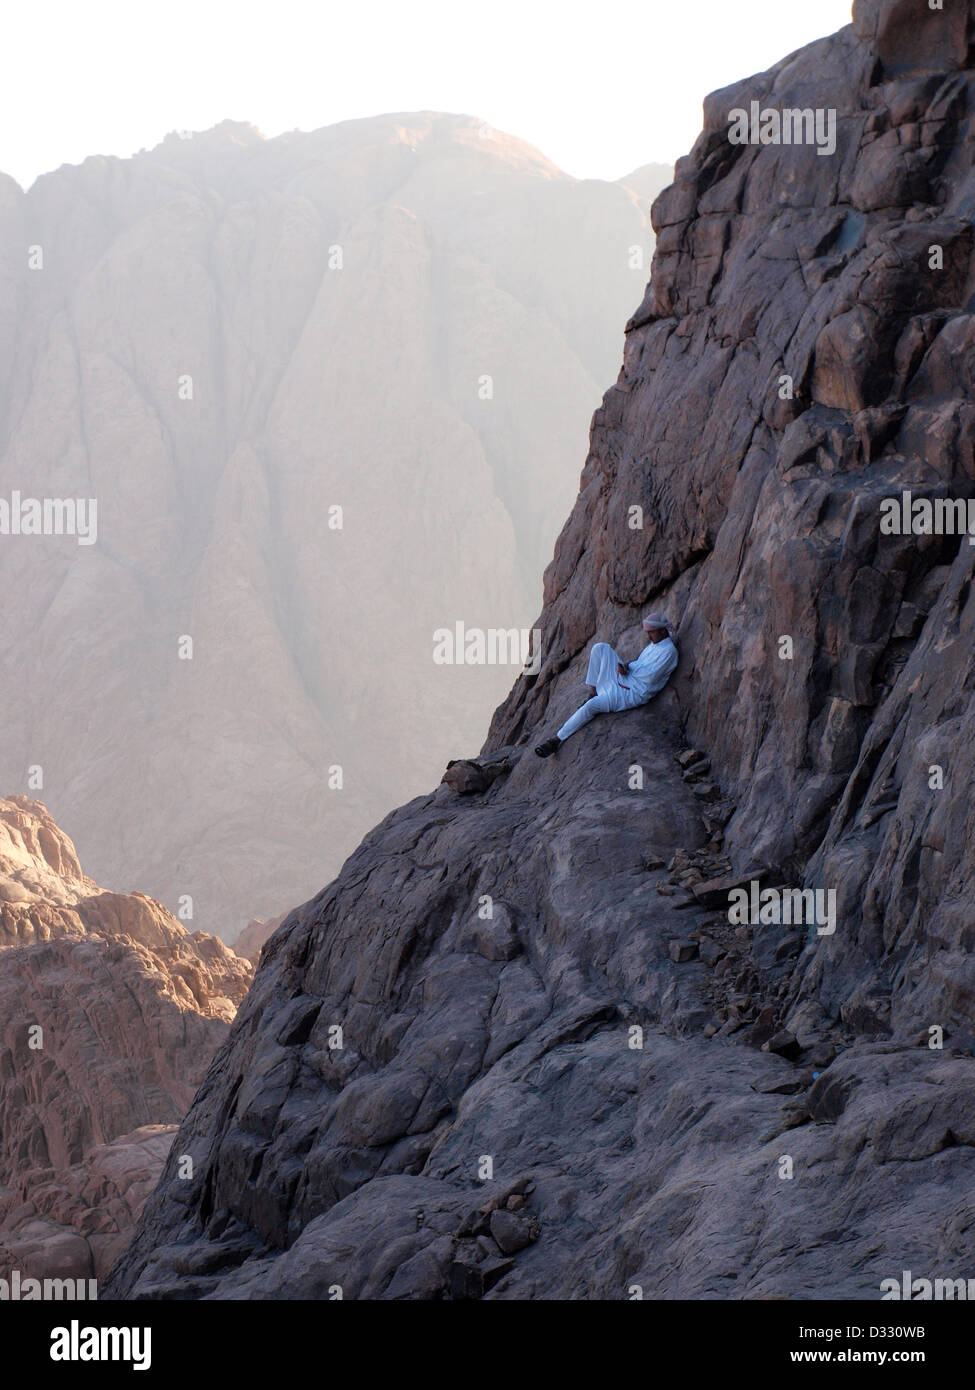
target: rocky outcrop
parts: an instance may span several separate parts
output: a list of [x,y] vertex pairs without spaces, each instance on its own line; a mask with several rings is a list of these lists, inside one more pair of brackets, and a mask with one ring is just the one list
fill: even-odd
[[16,1269],[23,1278],[102,1281],[127,1246],[145,1200],[157,1182],[177,1129],[176,1125],[148,1125],[112,1141],[87,1150],[80,1161],[66,1168],[28,1169],[0,1189],[0,1265],[5,1279]]
[[265,918],[316,890],[374,822],[434,780],[448,757],[475,746],[519,666],[435,664],[434,632],[460,623],[485,630],[526,628],[539,605],[539,577],[575,492],[579,437],[622,356],[622,325],[646,277],[648,190],[668,181],[659,167],[633,175],[639,186],[571,178],[527,144],[468,117],[418,113],[385,116],[267,140],[235,121],[122,159],[94,157],[43,176],[25,193],[0,175],[0,457],[3,498],[96,499],[96,543],[80,546],[74,536],[3,536],[4,584],[20,598],[9,615],[0,660],[6,714],[0,785],[41,794],[60,823],[76,827],[83,859],[98,881],[137,885],[173,909],[190,897],[196,920],[230,941],[253,915]]
[[[401,808],[368,835],[332,885],[290,916],[265,951],[253,990],[181,1129],[178,1146],[196,1157],[194,1180],[181,1180],[171,1159],[110,1288],[127,1297],[495,1298],[874,1298],[903,1271],[965,1278],[971,1270],[975,1141],[970,800],[975,722],[975,550],[963,535],[885,532],[880,502],[902,494],[967,499],[975,496],[975,383],[971,376],[975,122],[972,5],[934,12],[896,0],[856,4],[853,25],[706,101],[704,132],[653,209],[657,248],[648,294],[628,325],[625,367],[596,414],[579,496],[546,574],[542,670],[517,680],[474,767],[506,760],[510,770],[479,790],[446,784]],[[677,620],[682,660],[674,681],[648,708],[596,720],[543,763],[530,750],[582,700],[587,646],[598,636],[633,656],[649,603]],[[730,142],[729,113],[758,108],[835,111],[835,147]],[[737,891],[806,893],[823,908],[796,923],[731,911]],[[525,1224],[509,1250],[504,1229],[512,1195]]]
[[41,804],[20,796],[0,800],[0,1271],[16,1268],[33,1277],[100,1278],[125,1246],[142,1202],[158,1176],[174,1132],[250,984],[252,968],[215,938],[202,932],[189,933],[161,905],[144,895],[107,893],[83,874],[73,845]]

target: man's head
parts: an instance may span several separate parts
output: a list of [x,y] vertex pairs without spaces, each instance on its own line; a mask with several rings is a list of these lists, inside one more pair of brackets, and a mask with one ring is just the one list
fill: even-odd
[[649,641],[655,644],[674,635],[674,630],[672,625],[664,614],[655,611],[643,619],[642,625],[647,634]]

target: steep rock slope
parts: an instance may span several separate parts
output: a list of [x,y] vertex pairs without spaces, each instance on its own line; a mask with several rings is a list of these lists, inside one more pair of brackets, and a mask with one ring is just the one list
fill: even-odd
[[83,874],[73,845],[40,803],[15,797],[0,800],[0,1267],[34,1275],[84,1278],[103,1275],[123,1248],[146,1194],[153,1186],[176,1128],[250,984],[252,968],[214,937],[186,930],[161,905],[144,895],[106,893]]
[[[883,534],[879,502],[902,492],[968,498],[973,487],[972,220],[975,215],[975,83],[972,6],[938,12],[892,0],[856,4],[853,25],[706,102],[704,133],[653,210],[658,246],[647,297],[629,325],[625,368],[596,415],[581,490],[546,576],[543,671],[519,681],[496,715],[484,753],[510,767],[484,790],[459,797],[447,785],[386,817],[321,894],[289,917],[265,947],[253,990],[183,1125],[178,1145],[196,1156],[195,1179],[180,1180],[171,1160],[110,1286],[125,1297],[344,1297],[387,1298],[867,1297],[900,1272],[965,1278],[971,1267],[975,1165],[970,781],[975,549],[957,536]],[[636,651],[639,614],[650,601],[679,620],[682,661],[675,684],[646,709],[596,721],[544,764],[529,749],[581,700],[586,648],[595,636]],[[836,893],[834,931],[729,921],[729,887],[738,879]],[[732,145],[727,116],[759,107],[835,109],[836,153],[805,145]],[[718,885],[704,883],[722,854],[733,868]]]
[[171,907],[190,895],[199,920],[229,940],[252,915],[271,916],[313,891],[383,813],[430,782],[448,756],[475,743],[518,667],[435,666],[432,634],[440,627],[527,627],[538,607],[538,579],[572,499],[577,441],[622,355],[621,326],[645,277],[647,187],[571,179],[531,147],[468,117],[418,113],[379,117],[265,141],[251,126],[232,122],[124,159],[94,157],[39,178],[27,193],[0,180],[0,495],[97,500],[97,542],[79,546],[73,536],[3,536],[4,583],[21,598],[8,616],[0,668],[6,699],[0,782],[42,793],[59,822],[77,827],[83,859],[99,881],[135,883]]

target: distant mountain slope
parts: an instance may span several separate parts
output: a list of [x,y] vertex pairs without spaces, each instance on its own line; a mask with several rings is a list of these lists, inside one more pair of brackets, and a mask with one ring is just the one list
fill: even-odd
[[518,667],[434,665],[435,629],[527,627],[538,608],[539,576],[574,493],[589,416],[622,361],[622,325],[646,279],[648,228],[638,194],[613,183],[570,179],[534,149],[467,116],[388,115],[266,141],[249,125],[231,122],[126,159],[93,157],[40,178],[26,195],[9,179],[0,183],[0,497],[97,498],[97,543],[79,546],[73,536],[0,536],[0,565],[10,604],[0,662],[6,709],[0,780],[40,794],[77,833],[86,861],[102,880],[136,884],[172,905],[189,895],[200,920],[230,938],[252,915],[272,916],[330,876],[370,823],[438,776],[447,757],[473,740]]
[[622,186],[632,191],[649,206],[658,195],[674,180],[674,169],[672,165],[657,163],[647,163],[616,181]]

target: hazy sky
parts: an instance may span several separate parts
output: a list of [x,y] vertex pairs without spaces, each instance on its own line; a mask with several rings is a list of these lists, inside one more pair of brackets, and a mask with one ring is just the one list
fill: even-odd
[[796,48],[849,22],[852,0],[605,0],[598,4],[572,0],[261,0],[51,0],[41,7],[21,3],[5,6],[0,91],[0,168],[27,187],[39,174],[94,154],[126,155],[156,144],[173,129],[203,130],[227,118],[254,123],[266,136],[387,112],[428,109],[471,114],[527,140],[575,176],[615,178],[648,161],[671,161],[691,147],[700,127],[704,94],[765,68]]

